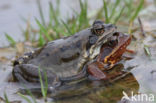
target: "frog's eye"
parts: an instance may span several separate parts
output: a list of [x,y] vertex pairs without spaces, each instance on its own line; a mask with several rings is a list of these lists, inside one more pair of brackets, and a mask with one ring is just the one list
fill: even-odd
[[103,34],[105,30],[104,26],[104,22],[99,20],[97,20],[93,23],[92,28],[92,32],[97,35],[99,35]]
[[99,36],[103,34],[105,31],[103,24],[102,26],[101,24],[99,28],[95,27],[92,28],[92,32],[97,35]]
[[98,28],[100,29],[96,29],[94,30],[95,34],[100,35],[104,33],[104,28]]

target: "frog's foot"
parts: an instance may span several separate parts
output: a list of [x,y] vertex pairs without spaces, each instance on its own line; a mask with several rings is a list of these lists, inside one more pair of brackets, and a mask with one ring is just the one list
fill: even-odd
[[91,73],[88,77],[89,80],[96,81],[101,80],[108,81],[112,82],[111,81],[117,78],[121,78],[119,77],[126,73],[127,72],[121,71],[111,74],[105,72],[100,70],[101,69],[95,68],[91,70],[90,69],[90,74],[92,71],[92,75]]
[[126,60],[130,60],[134,58],[134,56],[136,53],[137,52],[132,50],[126,49],[126,52],[128,53],[124,53],[122,56],[122,59]]
[[21,71],[19,65],[17,65],[13,68],[13,72],[12,73],[14,81],[18,81],[22,83],[28,83],[28,81],[22,76]]
[[135,54],[136,52],[132,50],[128,49],[125,50],[125,51],[132,54]]
[[133,56],[123,55],[122,58],[122,60],[130,60],[134,58]]
[[87,70],[89,74],[88,78],[92,80],[107,80],[107,76],[106,76],[105,72],[102,72],[95,63],[93,63],[89,65]]
[[[27,83],[27,82],[38,83],[40,82],[39,75],[39,67],[31,64],[23,64],[19,65],[16,65],[13,70],[13,76],[15,79],[16,80],[20,82]],[[47,78],[48,82],[48,84],[51,84],[52,83],[53,85],[56,80],[56,75],[49,70],[50,71],[46,70],[45,71],[42,69],[40,69],[41,76],[43,81],[45,81],[45,78]]]

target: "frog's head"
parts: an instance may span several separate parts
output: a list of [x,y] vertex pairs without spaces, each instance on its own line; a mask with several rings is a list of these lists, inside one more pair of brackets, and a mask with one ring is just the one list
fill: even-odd
[[114,32],[116,32],[117,27],[115,25],[111,24],[106,24],[102,21],[101,20],[97,20],[93,22],[95,23],[92,24],[92,29],[91,30],[93,34],[98,36],[100,40],[103,39],[108,38],[106,37],[111,37],[112,36]]
[[87,46],[88,46],[88,52],[90,56],[89,55],[90,59],[91,59],[98,55],[100,51],[101,46],[106,42],[107,42],[107,39],[111,37],[117,30],[117,27],[115,25],[111,24],[105,24],[103,21],[97,20],[95,21],[94,22],[91,29],[92,35],[90,35],[89,40],[89,42]]

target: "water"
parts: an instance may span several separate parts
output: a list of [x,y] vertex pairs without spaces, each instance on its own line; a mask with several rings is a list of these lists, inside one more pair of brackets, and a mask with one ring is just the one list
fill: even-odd
[[[73,101],[76,103],[88,102],[89,103],[94,103],[98,101],[99,103],[103,102],[104,103],[115,103],[117,102],[122,103],[121,99],[123,96],[123,91],[128,94],[131,95],[131,91],[132,92],[137,96],[136,94],[137,92],[145,94],[151,94],[155,96],[156,98],[156,92],[155,88],[156,80],[156,52],[155,54],[156,48],[156,43],[155,38],[152,37],[152,35],[146,35],[146,38],[142,39],[141,35],[137,32],[133,35],[137,37],[137,41],[132,41],[132,42],[129,47],[129,49],[134,50],[137,54],[133,54],[134,58],[125,62],[122,62],[122,64],[119,64],[112,69],[113,73],[115,71],[123,70],[122,69],[130,71],[130,74],[128,74],[124,77],[117,80],[111,83],[107,83],[106,81],[90,81],[86,79],[83,80],[74,84],[64,85],[66,86],[61,87],[54,92],[49,94],[49,96],[48,100],[51,101],[56,100],[60,103],[73,103]],[[12,68],[10,60],[16,55],[16,53],[14,49],[10,48],[5,48],[7,49],[0,49],[0,79],[0,91],[0,97],[3,97],[5,91],[6,92],[9,99],[9,100],[13,101],[16,100],[20,100],[24,102],[22,103],[28,103],[20,97],[20,96],[16,94],[19,88],[24,88],[23,86],[17,83],[7,82],[9,77],[11,76]],[[150,50],[151,56],[148,56],[144,50],[144,45],[148,45]],[[43,99],[39,98],[40,99],[37,99],[38,103],[43,103]],[[133,69],[129,70],[127,69],[131,67],[133,67]],[[29,88],[32,86],[28,85],[26,86]],[[1,57],[6,57],[6,59],[5,59]],[[131,103],[135,103],[134,101],[132,102],[131,100]],[[145,102],[143,103],[147,103],[149,102]]]

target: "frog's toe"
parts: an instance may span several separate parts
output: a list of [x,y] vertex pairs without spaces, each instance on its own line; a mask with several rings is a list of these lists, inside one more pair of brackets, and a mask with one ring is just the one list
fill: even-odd
[[13,74],[13,79],[14,81],[18,81],[24,83],[28,83],[22,75],[21,72],[21,68],[20,70],[19,65],[16,65],[13,69],[12,76]]

